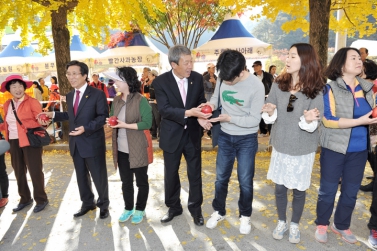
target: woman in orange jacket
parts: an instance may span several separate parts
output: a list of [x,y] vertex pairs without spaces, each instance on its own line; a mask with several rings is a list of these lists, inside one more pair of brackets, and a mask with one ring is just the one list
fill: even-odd
[[[9,75],[0,87],[0,91],[4,93],[6,90],[12,94],[13,98],[6,101],[3,106],[5,115],[4,122],[0,124],[0,130],[5,131],[5,138],[10,144],[11,163],[14,171],[17,182],[19,194],[21,198],[19,203],[13,212],[20,211],[34,202],[30,192],[27,181],[27,171],[29,171],[33,186],[33,193],[36,204],[33,211],[36,213],[43,210],[48,203],[47,195],[45,191],[44,178],[42,159],[42,147],[31,147],[26,134],[28,128],[33,128],[41,126],[36,119],[37,115],[42,112],[40,103],[35,99],[25,94],[25,90],[33,85],[31,81],[23,80],[21,76],[17,75]],[[22,123],[22,127],[18,122],[16,118],[15,113]],[[11,101],[15,105],[13,110]]]

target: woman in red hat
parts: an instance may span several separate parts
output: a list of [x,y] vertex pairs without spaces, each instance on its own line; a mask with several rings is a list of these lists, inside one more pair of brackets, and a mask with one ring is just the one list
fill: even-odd
[[[4,93],[6,91],[10,92],[13,98],[8,100],[4,103],[4,122],[0,124],[0,130],[5,132],[5,138],[9,141],[10,145],[11,162],[16,178],[18,187],[18,191],[21,198],[19,203],[13,212],[20,211],[34,202],[27,182],[27,170],[32,180],[34,198],[37,204],[34,208],[35,213],[42,211],[48,203],[47,195],[45,191],[44,178],[42,159],[42,147],[31,147],[26,134],[28,128],[33,128],[41,126],[36,119],[37,115],[42,112],[40,103],[35,99],[25,94],[25,90],[32,86],[32,81],[23,80],[20,75],[9,75],[0,87],[0,91]],[[22,127],[17,120],[16,115],[22,123]]]

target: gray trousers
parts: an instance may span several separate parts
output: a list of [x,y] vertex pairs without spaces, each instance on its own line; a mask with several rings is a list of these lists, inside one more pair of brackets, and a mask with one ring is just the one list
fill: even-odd
[[[288,200],[287,197],[287,192],[288,188],[283,185],[275,184],[275,193],[276,203],[279,220],[284,221],[286,221],[286,213]],[[306,193],[306,191],[300,191],[296,189],[293,189],[292,213],[292,217],[291,222],[297,223],[298,224],[302,215],[305,203]]]

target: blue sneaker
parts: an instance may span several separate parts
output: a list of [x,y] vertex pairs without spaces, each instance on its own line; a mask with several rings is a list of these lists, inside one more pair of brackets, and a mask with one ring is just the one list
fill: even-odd
[[138,224],[142,222],[143,218],[144,214],[145,216],[145,211],[135,210],[134,214],[133,215],[131,223],[134,224]]
[[119,222],[124,222],[128,221],[133,214],[134,214],[135,210],[133,209],[131,210],[124,210],[124,212],[122,214],[119,218]]
[[370,235],[368,239],[369,242],[373,248],[377,248],[377,230],[372,229],[371,231],[370,229]]

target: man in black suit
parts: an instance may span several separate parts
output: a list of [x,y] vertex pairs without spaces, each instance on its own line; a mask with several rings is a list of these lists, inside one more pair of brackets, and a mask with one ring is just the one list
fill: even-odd
[[[254,70],[254,75],[258,77],[262,82],[265,88],[265,95],[267,96],[271,90],[272,84],[274,80],[273,76],[269,73],[262,70],[262,65],[261,61],[255,61],[252,66]],[[261,121],[259,125],[259,130],[260,132],[259,137],[263,137],[267,136],[268,135],[266,134],[271,132],[271,124],[267,125],[265,123],[263,119],[261,119]]]
[[203,114],[198,106],[206,102],[204,95],[203,79],[202,75],[196,72],[192,71],[193,65],[191,51],[185,46],[177,45],[169,49],[168,59],[173,69],[157,77],[153,82],[158,107],[162,120],[160,126],[160,147],[163,151],[164,161],[165,204],[170,210],[161,218],[161,222],[165,223],[170,221],[176,216],[182,214],[182,207],[180,199],[180,192],[181,186],[178,170],[179,172],[180,161],[183,153],[187,163],[187,174],[189,182],[189,190],[188,207],[195,224],[200,226],[204,224],[201,207],[203,201],[202,188],[201,165],[201,129],[198,120],[203,127],[207,127],[205,119],[211,116],[211,114]]
[[[100,219],[108,218],[109,213],[108,209],[109,203],[107,171],[105,157],[105,136],[104,129],[105,121],[109,113],[105,92],[87,85],[88,67],[85,63],[77,61],[70,61],[66,67],[66,75],[70,83],[74,90],[67,94],[66,99],[68,110],[67,112],[46,113],[50,118],[54,117],[55,121],[60,121],[69,120],[69,146],[71,155],[74,163],[79,191],[82,202],[81,209],[73,217],[78,217],[84,215],[91,210],[95,210],[97,205],[100,209]],[[96,203],[95,203],[91,185],[91,181],[90,176],[91,176],[97,190],[99,197]]]

